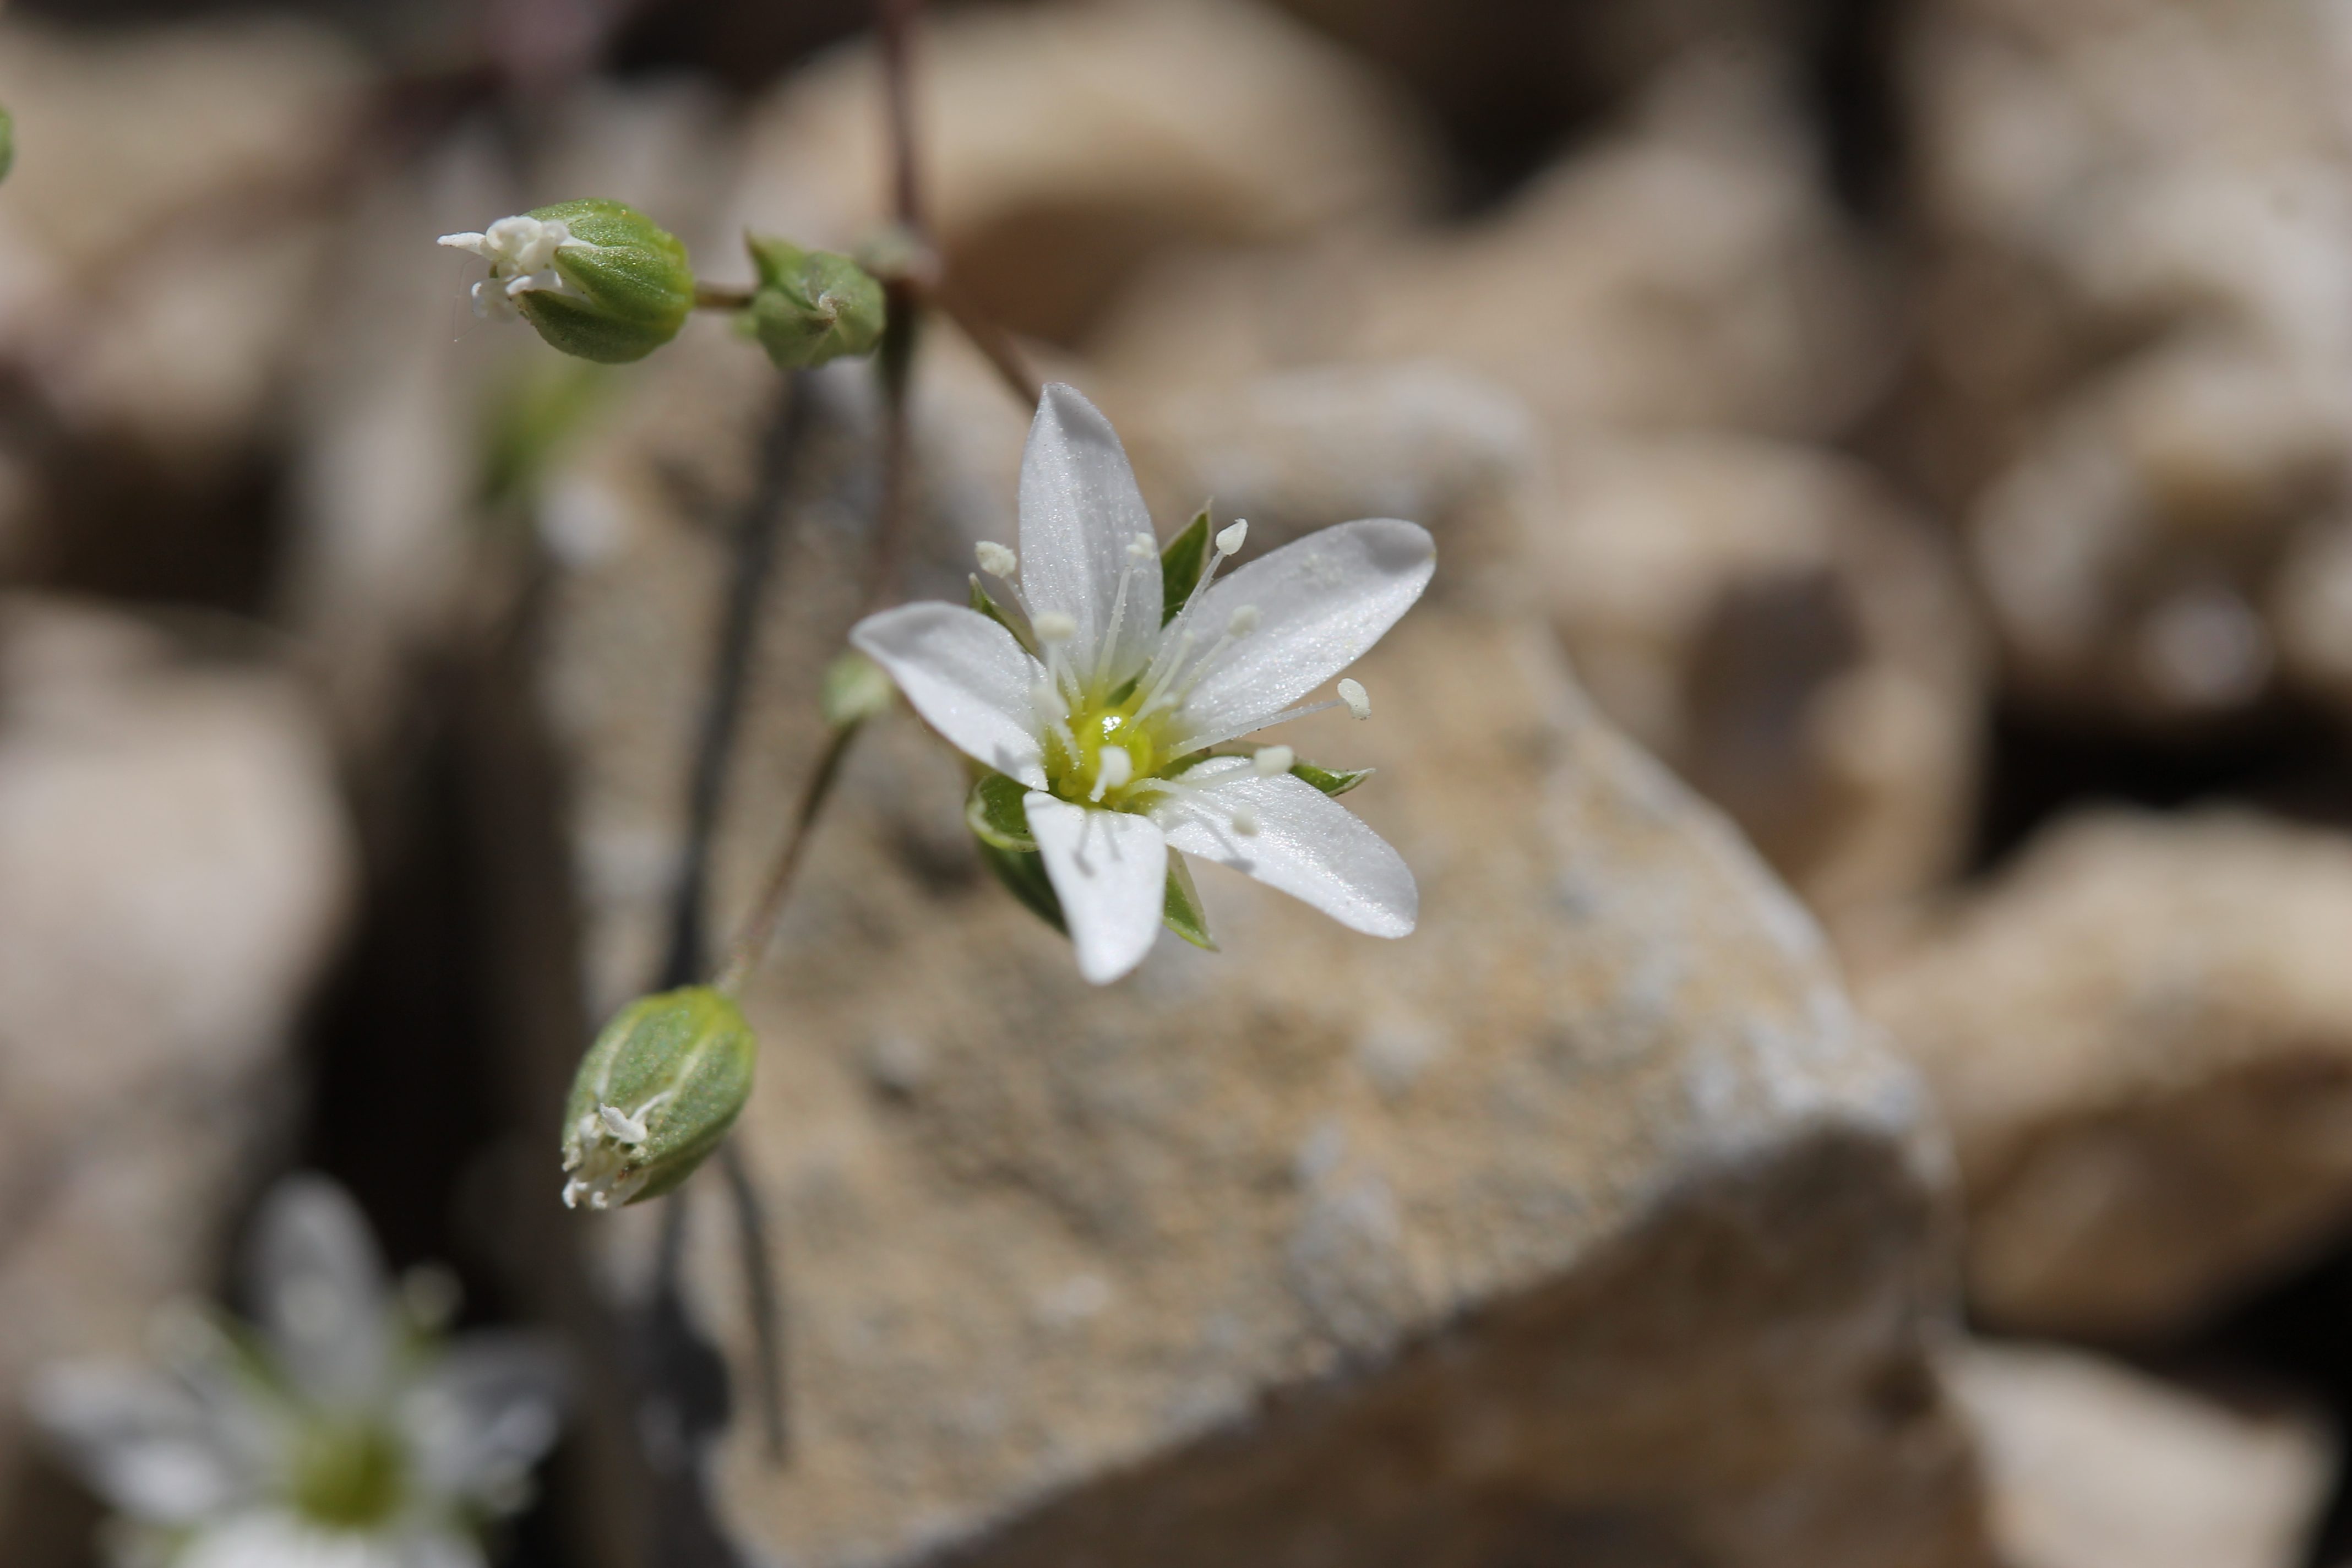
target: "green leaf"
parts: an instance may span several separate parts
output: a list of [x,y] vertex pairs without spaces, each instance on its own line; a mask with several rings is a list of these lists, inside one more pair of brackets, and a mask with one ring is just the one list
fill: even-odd
[[1161,560],[1163,595],[1162,626],[1167,625],[1180,611],[1197,584],[1209,560],[1210,512],[1206,505],[1163,550]]
[[992,871],[1018,901],[1066,936],[1067,929],[1057,897],[1045,872],[1041,854],[1003,848],[983,837],[979,843],[980,853]]
[[1008,631],[1021,646],[1034,657],[1038,657],[1036,649],[982,586],[977,574],[969,574],[968,606],[992,620]]
[[965,811],[968,826],[983,844],[1010,852],[1034,854],[1036,847],[1026,820],[1024,801],[1028,787],[1012,777],[991,772],[978,781],[968,796]]
[[1163,908],[1163,924],[1187,942],[1209,952],[1220,951],[1210,931],[1186,859],[1174,849],[1170,847]]
[[1370,768],[1349,771],[1329,771],[1304,762],[1297,762],[1289,771],[1291,774],[1311,784],[1329,796],[1336,797],[1344,795],[1358,786],[1376,770]]

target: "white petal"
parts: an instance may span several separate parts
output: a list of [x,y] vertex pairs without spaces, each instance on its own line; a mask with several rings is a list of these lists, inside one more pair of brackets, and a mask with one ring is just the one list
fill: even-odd
[[346,1191],[322,1176],[304,1174],[285,1178],[270,1191],[258,1217],[249,1261],[249,1280],[264,1327],[280,1369],[306,1394],[323,1405],[349,1405],[370,1401],[383,1390],[389,1369],[391,1336],[384,1271],[365,1219]]
[[79,1471],[108,1501],[137,1520],[166,1524],[190,1522],[243,1500],[254,1486],[232,1445],[221,1439],[209,1411],[184,1387],[160,1376],[102,1365],[63,1365],[45,1368],[35,1376],[27,1394],[31,1412],[39,1426],[71,1454]]
[[482,1332],[462,1336],[400,1402],[398,1419],[410,1442],[422,1488],[436,1496],[474,1498],[496,1505],[550,1448],[560,1430],[566,1381],[560,1358],[551,1346],[524,1333]]
[[1426,531],[1411,522],[1383,519],[1352,521],[1318,531],[1243,566],[1205,592],[1192,616],[1205,637],[1228,625],[1236,610],[1251,605],[1259,612],[1258,625],[1207,668],[1178,713],[1180,750],[1190,737],[1244,733],[1254,721],[1271,717],[1343,670],[1370,647],[1420,596],[1433,572],[1433,543]]
[[1161,831],[1149,817],[1081,806],[1040,792],[1025,796],[1026,818],[1064,912],[1082,976],[1097,985],[1113,982],[1135,967],[1150,950],[1160,926],[1168,867]]
[[[1412,873],[1397,852],[1353,814],[1313,786],[1291,775],[1259,776],[1248,758],[1218,758],[1188,771],[1183,782],[1213,786],[1206,795],[1165,796],[1153,812],[1171,847],[1234,868],[1320,910],[1352,929],[1379,937],[1400,937],[1412,932],[1417,921],[1418,892]],[[1258,831],[1250,837],[1231,832],[1232,813],[1238,808],[1255,813]]]
[[919,714],[941,735],[970,756],[1034,788],[1045,784],[1042,753],[1033,725],[1031,693],[1044,679],[1044,671],[1001,626],[974,611],[950,604],[929,602],[907,605],[866,617],[850,633],[852,644],[885,668]]
[[1077,626],[1070,654],[1082,674],[1095,670],[1124,577],[1127,595],[1108,666],[1114,684],[1142,667],[1158,645],[1162,589],[1157,549],[1130,555],[1130,542],[1152,535],[1151,521],[1119,440],[1106,418],[1082,395],[1064,384],[1045,386],[1024,455],[1019,490],[1020,586],[1031,612],[1068,614]]
[[491,250],[487,236],[479,231],[450,234],[439,237],[436,242],[440,246],[459,248],[486,258],[490,256]]

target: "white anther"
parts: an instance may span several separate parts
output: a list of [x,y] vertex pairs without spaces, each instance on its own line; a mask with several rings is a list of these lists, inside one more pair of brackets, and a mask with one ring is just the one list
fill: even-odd
[[617,1141],[628,1143],[642,1143],[647,1136],[647,1129],[642,1116],[634,1119],[611,1105],[600,1105],[597,1113],[605,1131]]
[[1287,773],[1296,762],[1295,749],[1287,745],[1277,744],[1258,749],[1254,755],[1254,769],[1259,776],[1270,777]]
[[1018,559],[1014,551],[1000,543],[983,541],[974,546],[979,565],[983,572],[1003,580],[1010,580],[1017,569]]
[[1337,689],[1339,697],[1348,708],[1352,717],[1359,721],[1368,720],[1371,710],[1368,693],[1362,685],[1351,679],[1343,679],[1338,682]]
[[1129,559],[1139,563],[1155,558],[1158,552],[1155,541],[1150,534],[1139,532],[1131,537],[1126,547],[1126,552]]
[[1131,756],[1125,749],[1115,746],[1105,746],[1099,754],[1095,785],[1089,796],[1090,801],[1100,802],[1106,791],[1124,786],[1133,777],[1133,765]]
[[1249,807],[1240,807],[1234,810],[1231,820],[1233,830],[1238,837],[1254,837],[1260,832],[1260,825],[1256,815]]
[[1075,619],[1068,615],[1057,612],[1045,612],[1035,616],[1032,624],[1041,643],[1051,644],[1066,643],[1075,637],[1077,628]]
[[1246,520],[1237,519],[1234,522],[1215,535],[1215,548],[1220,554],[1228,556],[1237,554],[1245,542],[1248,527]]
[[1260,609],[1255,605],[1244,605],[1236,608],[1229,618],[1225,635],[1236,637],[1247,636],[1258,626],[1262,617]]

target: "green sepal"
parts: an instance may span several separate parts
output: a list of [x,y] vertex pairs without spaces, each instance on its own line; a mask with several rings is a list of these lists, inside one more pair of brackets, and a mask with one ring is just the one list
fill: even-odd
[[977,573],[968,576],[969,588],[968,606],[992,620],[1008,631],[1021,646],[1034,657],[1037,657],[1037,651],[1029,639],[982,586]]
[[1163,925],[1189,942],[1209,952],[1220,951],[1210,931],[1186,859],[1171,847],[1168,851],[1168,870],[1163,904]]
[[968,826],[982,843],[1006,851],[1033,854],[1037,850],[1025,816],[1025,799],[1029,787],[1010,776],[992,772],[978,779],[968,795],[965,811]]
[[745,239],[759,282],[743,321],[780,370],[814,368],[836,358],[868,353],[880,340],[887,319],[886,297],[880,281],[849,255],[803,248],[783,238],[747,233]]
[[[565,1170],[583,1184],[602,1180],[624,1205],[660,1196],[680,1185],[721,1142],[749,1100],[757,1052],[757,1039],[731,998],[709,986],[690,986],[635,999],[605,1026],[581,1062],[566,1107],[562,1141]],[[640,1143],[617,1143],[599,1127],[598,1110],[606,1105],[643,1120],[647,1134]],[[605,1206],[593,1195],[590,1206]]]
[[1163,627],[1178,614],[1191,595],[1209,561],[1210,513],[1206,505],[1161,551],[1161,568],[1163,596],[1162,624]]
[[1297,762],[1289,771],[1290,774],[1309,784],[1328,796],[1336,797],[1347,794],[1370,776],[1377,770],[1370,768],[1349,771],[1331,771],[1303,762]]
[[1045,868],[1042,855],[1001,847],[983,837],[977,844],[983,860],[1015,900],[1066,937],[1067,929],[1059,901]]
[[559,248],[551,264],[573,293],[535,289],[514,298],[522,315],[553,348],[581,358],[608,364],[639,360],[674,338],[693,309],[695,282],[684,245],[643,215],[617,202],[596,198],[555,204],[532,210],[528,216],[544,222],[562,220],[582,246]]
[[888,674],[877,663],[858,650],[849,649],[836,656],[823,674],[820,689],[820,708],[827,725],[836,730],[847,728],[889,710],[897,690]]

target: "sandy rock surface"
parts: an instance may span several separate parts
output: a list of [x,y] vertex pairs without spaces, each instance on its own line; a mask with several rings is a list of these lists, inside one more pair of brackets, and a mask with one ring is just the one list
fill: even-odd
[[[1129,983],[1096,991],[1078,982],[1066,945],[989,882],[968,847],[954,760],[903,717],[864,737],[751,1007],[767,1054],[739,1140],[784,1254],[791,1461],[772,1468],[747,1409],[719,1455],[720,1512],[757,1551],[803,1563],[897,1563],[950,1546],[974,1562],[1488,1563],[1612,1552],[1625,1563],[1979,1563],[1970,1470],[1923,1360],[1941,1275],[1943,1164],[1916,1086],[1857,1026],[1809,921],[1724,823],[1592,712],[1537,622],[1437,598],[1360,667],[1379,716],[1300,724],[1302,754],[1382,770],[1350,799],[1412,862],[1423,889],[1422,931],[1381,944],[1208,868],[1202,877],[1222,956],[1164,943]],[[592,994],[608,1002],[642,984],[661,929],[682,784],[674,763],[700,692],[718,541],[654,474],[729,458],[683,395],[659,396],[581,473],[614,507],[605,552],[564,576],[541,677],[566,768]],[[718,861],[721,916],[746,902],[814,743],[813,680],[845,613],[815,587],[848,479],[819,430],[761,641],[761,679]],[[688,1269],[692,1309],[743,1370],[751,1346],[718,1186],[704,1186]],[[611,1300],[639,1298],[656,1221],[633,1211],[597,1232]]]
[[2012,1568],[2289,1568],[2305,1562],[2307,1539],[2325,1504],[2335,1462],[2335,1442],[2315,1419],[2297,1412],[2242,1413],[2096,1356],[2051,1346],[1979,1341],[1955,1347],[1944,1361],[1946,1376],[1980,1445],[1995,1536]]
[[2291,628],[2279,626],[2290,544],[2305,527],[2342,515],[2347,500],[2339,432],[2352,405],[2352,287],[2335,260],[2352,241],[2352,146],[2341,106],[2347,38],[2331,7],[2304,1],[2252,6],[2151,0],[2056,7],[2019,0],[1937,0],[1913,26],[1911,82],[1926,244],[1920,342],[1927,386],[1916,431],[1928,485],[1962,511],[2020,688],[2044,702],[2163,727],[2243,709],[2271,690]]
[[1948,877],[1966,847],[1985,699],[1979,638],[1958,568],[1939,536],[1859,468],[1803,446],[1724,434],[1589,442],[1562,454],[1555,521],[1531,541],[1529,587],[1602,710],[1730,815],[1812,908],[1834,923],[1925,890]]
[[2050,828],[1998,882],[1966,901],[1904,956],[1856,975],[1859,1003],[1927,1073],[1954,1131],[1969,1210],[1969,1290],[1988,1321],[2030,1331],[2134,1341],[2165,1341],[2289,1269],[2339,1232],[2352,1206],[2352,846],[2337,836],[2230,813],[2172,818],[2116,813],[2084,816]]
[[340,801],[320,730],[291,681],[263,666],[192,659],[165,635],[110,611],[21,595],[0,599],[0,1186],[12,1199],[0,1228],[0,1508],[21,1454],[18,1407],[23,1377],[48,1358],[139,1353],[149,1315],[169,1296],[205,1290],[228,1212],[273,1154],[293,1108],[284,1038],[338,927],[353,866]]

